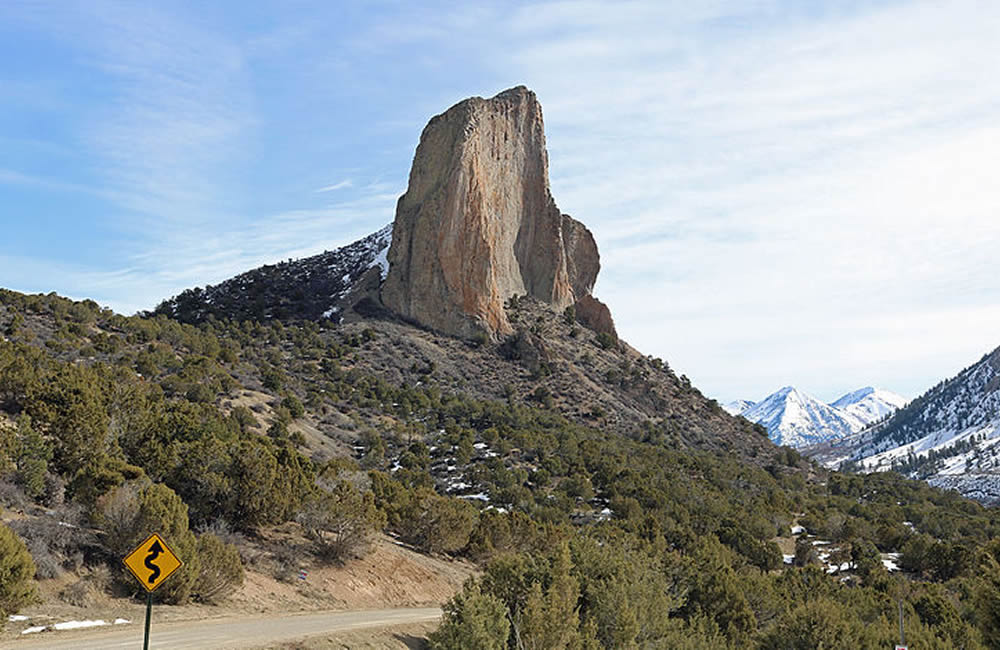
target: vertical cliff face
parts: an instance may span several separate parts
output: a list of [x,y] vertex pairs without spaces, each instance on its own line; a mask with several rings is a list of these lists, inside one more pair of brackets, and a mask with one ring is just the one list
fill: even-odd
[[541,107],[532,91],[518,86],[489,99],[469,98],[432,119],[423,131],[410,174],[408,190],[398,202],[389,257],[390,269],[381,293],[383,304],[405,317],[447,334],[469,337],[480,331],[499,336],[512,331],[502,306],[513,295],[531,295],[559,310],[578,303],[583,323],[596,329],[614,332],[608,309],[589,295],[600,267],[595,239],[584,225],[561,213],[551,196]]

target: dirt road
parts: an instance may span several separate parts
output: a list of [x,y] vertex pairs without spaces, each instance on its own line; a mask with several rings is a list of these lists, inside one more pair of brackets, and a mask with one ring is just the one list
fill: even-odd
[[[437,620],[442,615],[439,608],[415,608],[349,611],[332,611],[251,618],[225,618],[185,622],[157,623],[154,607],[149,649],[176,650],[265,648],[272,644],[291,641],[340,631],[391,626]],[[0,644],[0,648],[20,649],[79,650],[142,649],[143,621],[139,619],[127,626],[63,632],[43,632],[36,635]]]

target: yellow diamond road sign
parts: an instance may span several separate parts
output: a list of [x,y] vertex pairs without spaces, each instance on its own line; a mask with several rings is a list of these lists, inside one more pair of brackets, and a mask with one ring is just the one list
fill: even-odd
[[181,561],[170,549],[165,542],[158,534],[154,533],[123,559],[124,564],[146,589],[151,592],[159,586],[182,565]]

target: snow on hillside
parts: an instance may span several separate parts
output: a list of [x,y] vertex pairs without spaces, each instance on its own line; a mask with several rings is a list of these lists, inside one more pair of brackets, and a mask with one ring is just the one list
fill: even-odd
[[[873,428],[870,434],[859,438],[852,447],[853,458],[867,465],[878,464],[879,460],[903,459],[910,455],[925,456],[932,450],[944,456],[967,455],[966,445],[991,446],[990,441],[997,437],[1000,424],[1000,349],[984,358],[949,381],[943,382],[915,400],[911,404],[885,423]],[[952,453],[944,453],[950,448]]]
[[902,396],[890,391],[869,386],[850,392],[829,405],[852,414],[867,425],[875,422],[903,407],[909,401]]
[[[990,450],[1000,439],[995,437],[999,432],[995,423],[984,427],[974,427],[958,432],[947,430],[939,430],[911,442],[860,458],[858,461],[861,468],[870,471],[890,470],[895,463],[922,458],[932,451],[942,456],[936,466],[937,474],[955,474],[964,472],[965,459],[973,455],[982,455],[983,450]],[[957,451],[953,454],[948,453],[957,443],[960,447],[963,443],[971,448],[966,451]],[[991,451],[987,456],[992,457]],[[992,462],[988,460],[991,467]]]
[[735,400],[722,405],[722,408],[730,414],[733,415],[739,415],[755,405],[755,402],[748,400]]
[[786,386],[742,413],[746,419],[764,425],[768,430],[769,436],[776,444],[797,447],[813,444],[834,438],[846,436],[865,427],[865,422],[853,414],[833,407],[791,386]]
[[[985,503],[1000,503],[1000,348],[989,354],[951,379],[940,383],[902,408],[893,416],[851,436],[807,452],[816,460],[828,466],[837,467],[845,460],[861,471],[895,470],[914,478],[923,479],[936,486],[954,489],[965,495]],[[863,404],[864,398],[847,401]]]
[[373,258],[367,264],[368,268],[379,267],[382,281],[386,279],[389,269],[389,264],[387,256],[392,239],[393,224],[391,223],[361,241],[362,248],[357,258],[362,259]]
[[907,403],[906,398],[887,390],[871,387],[866,387],[850,392],[831,404],[827,404],[791,386],[787,386],[756,403],[743,400],[737,400],[726,404],[722,407],[733,415],[740,415],[753,422],[761,424],[767,428],[772,441],[798,448],[825,442],[839,440],[852,435],[881,420]]

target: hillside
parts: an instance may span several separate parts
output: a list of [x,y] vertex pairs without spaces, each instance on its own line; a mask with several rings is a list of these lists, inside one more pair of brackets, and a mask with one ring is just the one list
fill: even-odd
[[209,318],[264,321],[269,319],[330,320],[339,323],[344,314],[354,315],[354,308],[379,287],[388,270],[387,253],[391,239],[391,225],[345,247],[303,259],[262,266],[215,285],[190,289],[158,305],[153,313],[165,315],[184,323],[199,323]]
[[[310,554],[317,548],[296,521],[314,496],[296,475],[359,477],[356,467],[366,468],[368,490],[387,530],[424,551],[456,553],[479,562],[495,585],[505,553],[560,571],[551,551],[568,542],[582,610],[594,618],[603,645],[617,647],[603,618],[613,605],[599,596],[611,587],[599,576],[610,570],[635,610],[655,623],[637,638],[696,639],[697,648],[740,638],[773,647],[811,607],[794,584],[811,579],[807,570],[784,565],[775,540],[816,539],[847,549],[903,553],[903,564],[913,577],[933,581],[967,575],[981,565],[971,556],[948,566],[928,562],[983,544],[1000,530],[996,514],[957,497],[887,475],[855,477],[815,475],[795,454],[780,450],[757,467],[727,453],[698,451],[698,435],[692,431],[632,437],[602,430],[601,418],[564,418],[556,409],[572,412],[557,391],[535,394],[540,381],[559,377],[559,368],[537,378],[519,362],[498,357],[499,344],[478,346],[390,322],[331,325],[209,321],[195,328],[160,316],[123,318],[91,304],[5,292],[0,295],[0,395],[7,422],[27,413],[55,451],[38,503],[64,498],[99,525],[97,538],[69,543],[33,533],[32,552],[51,573],[90,572],[116,561],[101,531],[102,491],[113,493],[147,476],[175,490],[186,502],[192,528],[218,531],[237,544],[247,566],[256,561],[252,548],[224,531],[269,538],[272,527],[294,527]],[[891,628],[866,625],[849,603],[881,593],[880,573],[847,568],[866,587],[845,588],[834,578],[820,584],[824,609],[839,613],[859,633],[891,636]],[[242,496],[239,481],[250,444],[283,468]],[[463,385],[484,395],[490,366],[505,367],[522,382],[503,400],[480,399],[460,390]],[[97,456],[77,459],[77,446],[112,423],[117,438]],[[556,317],[538,328],[556,351],[575,340],[566,322]],[[17,472],[9,475],[4,502],[32,503]],[[630,352],[589,343],[593,359],[622,362]],[[66,423],[84,423],[83,413],[101,414],[98,429],[75,428],[81,437],[66,437]],[[946,633],[928,624],[923,637],[976,639],[972,627]],[[483,367],[464,371],[443,362],[463,350]],[[85,480],[89,461],[111,472],[101,486]],[[647,579],[679,597],[647,601]],[[509,314],[513,322],[551,312],[520,305]],[[685,627],[707,614],[728,633]],[[406,350],[403,344],[419,346],[424,365],[413,356],[387,364]],[[78,400],[65,401],[58,387],[77,384]],[[271,566],[281,558],[276,549],[262,559]],[[911,597],[916,604],[925,592],[919,581]],[[801,563],[834,561],[830,552]],[[107,388],[89,393],[90,383]]]
[[996,459],[996,445],[1000,440],[1000,397],[997,390],[1000,385],[1000,352],[998,348],[952,378],[942,382],[911,402],[893,416],[868,430],[829,445],[809,450],[810,455],[831,466],[842,464],[865,471],[892,469],[943,487],[948,487],[987,503],[1000,501],[1000,466]]
[[[286,262],[280,267],[263,267],[199,292],[186,292],[159,305],[154,313],[174,315],[183,322],[204,322],[211,318],[248,319],[246,287],[253,285],[260,296],[288,296],[287,283],[306,276],[314,279],[319,268],[352,269],[361,286],[338,284],[340,294],[354,298],[361,304],[342,301],[334,319],[321,313],[312,328],[320,339],[330,342],[378,334],[379,345],[360,346],[357,352],[370,372],[387,382],[416,384],[431,376],[440,386],[461,391],[482,399],[516,399],[549,404],[572,421],[634,438],[672,438],[682,447],[729,451],[766,463],[775,454],[762,429],[725,413],[716,402],[703,396],[685,377],[678,377],[664,361],[643,355],[624,342],[598,334],[564,314],[558,316],[535,299],[527,297],[508,301],[504,313],[516,332],[500,340],[465,341],[416,327],[375,306],[378,283],[366,274],[378,253],[369,242],[387,241],[378,232],[355,243],[317,258]],[[284,309],[302,315],[287,322],[313,323],[307,316],[329,305],[316,303],[311,312],[298,310],[292,302],[269,303],[254,297],[255,310],[272,314]],[[226,305],[238,305],[230,315],[224,311]],[[271,273],[276,286],[267,283]],[[343,319],[343,328],[334,327]]]

